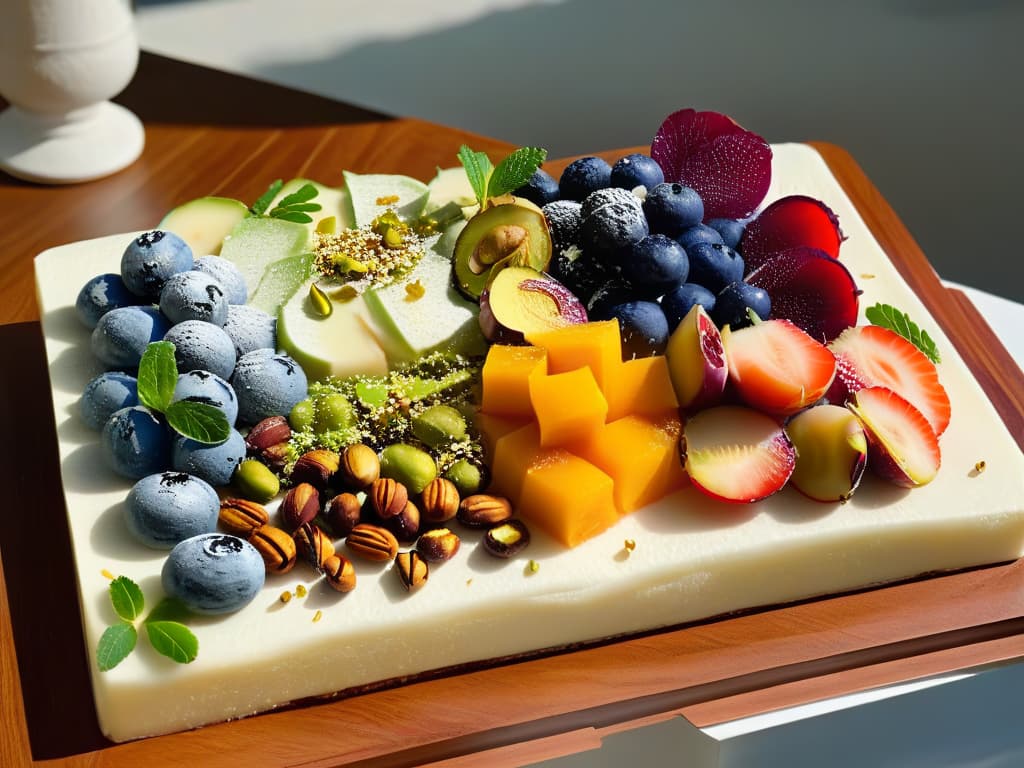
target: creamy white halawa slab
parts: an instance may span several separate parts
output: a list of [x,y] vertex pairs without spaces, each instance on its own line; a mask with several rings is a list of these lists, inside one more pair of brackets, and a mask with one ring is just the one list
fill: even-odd
[[[89,332],[79,324],[72,307],[80,286],[95,274],[118,270],[119,258],[132,235],[118,235],[51,249],[36,258],[37,285],[52,386],[63,483],[77,565],[84,631],[101,729],[116,742],[258,713],[298,699],[439,668],[661,627],[738,610],[838,592],[927,573],[1015,559],[1024,552],[1024,458],[984,394],[944,334],[897,273],[818,154],[805,145],[777,145],[769,200],[795,192],[822,199],[837,213],[848,238],[841,257],[863,288],[862,307],[881,301],[903,308],[936,339],[944,357],[939,371],[952,403],[952,421],[941,441],[943,464],[937,479],[926,487],[905,491],[869,476],[848,504],[813,503],[789,489],[753,506],[725,505],[688,488],[625,518],[609,531],[569,551],[540,535],[517,559],[498,561],[467,540],[457,558],[432,570],[426,587],[406,595],[390,566],[357,562],[358,587],[346,596],[333,592],[301,564],[285,577],[269,577],[265,588],[247,608],[223,618],[196,618],[190,625],[200,641],[198,659],[182,666],[155,654],[144,641],[118,668],[100,673],[94,660],[98,639],[115,617],[109,604],[107,572],[132,578],[141,585],[152,606],[161,596],[159,575],[166,553],[146,549],[130,539],[121,520],[129,482],[113,476],[102,464],[97,438],[78,418],[78,401],[85,384],[101,370],[89,353]],[[303,582],[309,596],[283,604],[278,596]],[[624,539],[636,540],[635,553],[622,557]],[[983,458],[987,468],[980,474],[970,471]],[[537,560],[540,570],[529,572],[528,559]]]

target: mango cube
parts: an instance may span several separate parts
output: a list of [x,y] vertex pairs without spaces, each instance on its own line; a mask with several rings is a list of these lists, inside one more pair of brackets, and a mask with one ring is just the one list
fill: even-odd
[[540,435],[538,426],[534,421],[520,428],[505,434],[496,440],[491,463],[491,492],[505,496],[514,504],[519,502],[523,482],[531,466],[545,454],[540,444]]
[[526,334],[526,338],[529,343],[546,350],[548,359],[548,373],[553,374],[568,372],[585,367],[589,368],[601,389],[605,391],[608,371],[621,363],[621,342],[618,322],[613,320],[572,325],[546,331]]
[[528,383],[530,400],[538,422],[541,446],[546,447],[566,446],[588,438],[604,424],[608,408],[607,402],[589,368],[580,368],[564,373],[531,376]]
[[619,520],[613,497],[613,480],[592,464],[566,450],[554,449],[545,453],[544,460],[535,462],[525,475],[518,511],[529,522],[543,530],[565,546],[572,547],[604,531]]
[[607,421],[612,422],[630,414],[654,417],[677,412],[679,408],[666,357],[660,355],[629,360],[607,369],[602,390],[608,403]]
[[493,345],[489,350],[482,371],[482,412],[495,415],[518,417],[528,420],[534,416],[530,400],[528,383],[532,375],[547,373],[547,356],[543,348],[523,346]]
[[688,480],[678,454],[681,424],[678,415],[663,415],[656,419],[630,415],[609,423],[590,440],[573,449],[581,456],[599,468],[614,480],[614,498],[616,507],[620,513],[625,514],[647,505],[684,486]]
[[475,424],[481,435],[481,442],[486,456],[493,457],[497,442],[503,436],[524,426],[530,422],[520,416],[502,416],[481,412],[477,412],[474,418]]

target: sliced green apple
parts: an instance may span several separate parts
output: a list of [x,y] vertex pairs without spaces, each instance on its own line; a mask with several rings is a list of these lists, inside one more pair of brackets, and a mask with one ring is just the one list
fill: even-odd
[[310,232],[305,225],[267,217],[247,217],[240,221],[223,244],[220,255],[234,262],[241,272],[251,296],[255,294],[268,266],[277,261],[309,252],[311,239]]
[[206,255],[219,255],[223,241],[249,213],[246,205],[239,200],[212,196],[191,200],[169,211],[159,223],[158,228],[175,233],[187,242],[197,258]]
[[465,170],[462,166],[444,169],[438,168],[437,175],[427,184],[428,190],[428,198],[424,213],[429,214],[450,204],[454,204],[460,207],[468,220],[478,209],[478,204],[473,190]]
[[371,320],[366,304],[361,297],[343,300],[338,297],[336,289],[325,289],[334,304],[332,313],[326,319],[314,309],[309,300],[309,282],[306,282],[278,312],[278,345],[300,364],[310,379],[317,380],[328,376],[345,377],[357,374],[379,375],[388,372],[386,356],[371,328]]
[[345,170],[344,175],[346,188],[349,194],[353,226],[357,227],[370,224],[378,216],[390,208],[394,210],[403,221],[409,222],[419,217],[423,212],[429,193],[427,186],[423,182],[407,176],[390,174],[357,174]]
[[311,278],[314,258],[314,253],[301,253],[277,260],[267,266],[256,289],[250,297],[248,303],[272,316],[277,315],[279,310]]

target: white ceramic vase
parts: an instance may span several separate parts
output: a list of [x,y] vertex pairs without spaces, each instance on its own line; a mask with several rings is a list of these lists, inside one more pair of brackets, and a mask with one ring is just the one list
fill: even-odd
[[145,139],[142,124],[132,112],[108,101],[125,87],[136,70],[139,52],[129,0],[0,0],[0,93],[12,105],[0,114],[0,169],[22,179],[46,183],[75,183],[108,175],[131,164],[141,153]]

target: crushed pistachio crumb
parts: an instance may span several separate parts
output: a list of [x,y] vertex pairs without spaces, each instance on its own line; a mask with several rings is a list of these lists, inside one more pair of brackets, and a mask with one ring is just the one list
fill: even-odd
[[405,288],[407,294],[406,299],[412,301],[422,298],[425,294],[425,288],[419,280],[414,281],[414,282],[406,284]]
[[376,198],[375,204],[379,206],[389,206],[399,202],[400,198],[398,195],[390,195]]
[[286,590],[281,593],[279,598],[282,603],[288,603],[292,598],[292,592]]
[[533,559],[530,559],[527,566],[528,573],[535,573],[539,571],[540,566],[539,562]]
[[101,575],[105,577],[105,579],[112,580],[116,577],[108,569],[101,570]]
[[635,550],[636,546],[635,540],[631,539],[626,539],[623,544],[624,548],[627,552],[631,552]]
[[312,619],[312,623],[316,623],[320,621],[323,615],[321,610],[317,610]]
[[298,584],[295,590],[295,595],[300,598],[304,598],[307,594],[307,590],[304,584]]
[[424,255],[423,240],[390,209],[369,224],[355,229],[347,229],[334,233],[314,233],[314,269],[326,278],[334,279],[361,292],[368,288],[388,284],[410,271]]
[[983,460],[979,460],[974,466],[975,472],[979,474],[983,472],[986,468],[986,462]]
[[467,587],[471,585],[473,581],[473,579],[472,578],[468,578],[466,581],[466,585]]
[[872,273],[861,273],[860,276],[863,279],[874,279],[876,276]]

